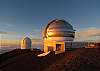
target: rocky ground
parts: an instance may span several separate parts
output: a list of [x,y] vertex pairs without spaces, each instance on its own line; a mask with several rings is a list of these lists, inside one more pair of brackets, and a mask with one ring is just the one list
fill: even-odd
[[65,53],[61,53],[61,54],[54,55],[54,52],[50,53],[48,56],[42,57],[41,56],[40,58],[35,56],[40,53],[42,52],[38,51],[31,51],[31,52],[29,51],[25,53],[23,53],[19,55],[13,57],[1,62],[0,65],[0,71],[100,71],[100,49],[96,48],[87,49],[85,48],[80,48],[78,49],[74,49],[68,50],[70,49],[66,50],[66,52]]

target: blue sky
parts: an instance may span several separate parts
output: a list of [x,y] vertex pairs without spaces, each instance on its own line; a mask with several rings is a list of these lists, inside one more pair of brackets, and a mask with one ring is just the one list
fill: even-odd
[[55,19],[56,18],[64,19],[74,26],[74,29],[78,31],[83,30],[81,29],[94,28],[100,28],[100,0],[0,0],[0,31],[9,32],[13,32],[17,33],[17,36],[20,35],[24,34],[29,35],[31,32],[33,38],[42,38],[41,35],[41,30],[44,26],[45,25],[51,20]]

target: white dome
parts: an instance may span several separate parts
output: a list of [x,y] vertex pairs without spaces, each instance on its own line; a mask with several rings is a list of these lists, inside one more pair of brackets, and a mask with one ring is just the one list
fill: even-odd
[[61,37],[59,38],[65,37],[63,38],[67,37],[67,40],[70,36],[72,41],[75,35],[75,29],[74,31],[73,26],[64,20],[58,20],[56,19],[54,20],[49,23],[48,24],[45,29],[44,36],[45,37],[54,37],[52,38],[57,37]]
[[23,40],[22,38],[21,45],[21,49],[24,49],[32,47],[31,46],[31,39],[27,37],[26,36]]

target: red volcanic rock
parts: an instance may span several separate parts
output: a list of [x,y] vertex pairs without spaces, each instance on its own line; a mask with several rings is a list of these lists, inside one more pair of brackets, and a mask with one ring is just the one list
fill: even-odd
[[[98,49],[99,48],[93,48],[89,49],[88,47],[88,49],[84,48],[80,48],[78,49],[66,50],[66,52],[64,53],[59,54],[55,55],[54,54],[53,52],[48,55],[44,57],[36,57],[36,55],[41,52],[36,51],[30,52],[25,53],[25,54],[14,57],[9,60],[9,59],[6,61],[4,62],[10,61],[10,64],[7,65],[2,67],[1,69],[0,67],[0,71],[2,70],[3,71],[21,71],[19,70],[26,71],[100,71],[100,53]],[[36,54],[34,54],[35,52]]]

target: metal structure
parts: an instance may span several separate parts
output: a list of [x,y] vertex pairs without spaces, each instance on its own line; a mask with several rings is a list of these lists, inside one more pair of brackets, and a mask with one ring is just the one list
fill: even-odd
[[44,45],[44,52],[53,51],[55,51],[57,53],[64,52],[66,47],[65,46],[66,42],[72,42],[74,40],[75,34],[75,29],[74,31],[73,26],[64,20],[62,19],[56,19],[54,20],[53,20],[47,24],[47,25],[44,29],[43,33]]

